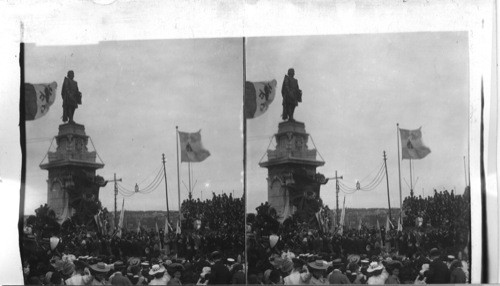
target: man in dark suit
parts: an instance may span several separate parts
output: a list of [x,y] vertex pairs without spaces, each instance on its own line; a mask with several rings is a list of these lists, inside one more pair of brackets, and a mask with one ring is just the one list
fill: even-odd
[[441,260],[439,251],[436,247],[430,250],[430,256],[432,261],[429,265],[428,277],[426,281],[427,284],[444,284],[449,283],[450,276],[450,272],[447,265]]
[[302,92],[299,88],[297,79],[294,78],[294,69],[290,68],[287,75],[285,75],[282,86],[283,107],[283,111],[282,118],[284,120],[294,121],[293,116],[295,107],[302,101]]
[[67,122],[69,118],[69,123],[74,123],[73,117],[75,110],[81,102],[81,93],[78,88],[77,82],[74,79],[74,72],[70,70],[64,80],[62,88],[63,110],[63,122]]
[[212,259],[214,263],[211,268],[211,273],[209,279],[209,285],[226,284],[231,284],[231,280],[232,276],[230,271],[229,270],[224,264],[222,261],[222,256],[220,252],[216,251],[212,253]]

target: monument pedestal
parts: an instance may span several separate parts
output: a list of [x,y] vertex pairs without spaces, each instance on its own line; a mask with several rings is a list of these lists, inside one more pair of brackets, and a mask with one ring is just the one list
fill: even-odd
[[275,138],[277,145],[275,150],[267,150],[267,156],[268,160],[259,164],[260,166],[268,169],[268,202],[276,211],[281,222],[296,212],[300,212],[306,221],[317,212],[322,204],[320,197],[320,186],[326,183],[327,179],[321,174],[316,172],[316,168],[324,165],[325,162],[316,159],[317,151],[308,147],[308,142],[309,136],[306,132],[304,123],[296,121],[287,121],[279,123]]
[[57,148],[55,152],[48,152],[47,156],[48,162],[40,164],[40,168],[49,171],[47,183],[48,187],[47,202],[48,206],[55,212],[59,222],[61,223],[76,212],[84,214],[94,211],[93,209],[98,201],[99,195],[99,187],[105,185],[103,178],[96,175],[96,170],[104,167],[104,163],[96,163],[96,151],[89,152],[87,146],[89,138],[86,134],[84,125],[73,123],[67,123],[59,125],[59,132],[56,138]]

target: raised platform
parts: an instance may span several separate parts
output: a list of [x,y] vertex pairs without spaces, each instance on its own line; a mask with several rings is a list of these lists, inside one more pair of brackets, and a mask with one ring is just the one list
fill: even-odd
[[305,218],[314,218],[314,213],[318,211],[316,206],[305,203],[311,201],[307,198],[313,197],[319,199],[320,187],[328,181],[323,175],[316,172],[316,168],[324,165],[325,161],[317,160],[317,149],[309,149],[308,144],[309,135],[306,131],[304,122],[295,121],[285,121],[278,124],[278,131],[275,135],[276,145],[276,150],[267,150],[267,161],[259,163],[260,166],[268,169],[268,202],[276,211],[281,222],[296,212],[300,212]]

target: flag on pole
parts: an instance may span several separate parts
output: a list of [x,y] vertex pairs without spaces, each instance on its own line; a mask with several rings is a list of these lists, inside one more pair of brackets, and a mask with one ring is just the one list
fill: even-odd
[[327,226],[325,224],[324,220],[321,214],[321,210],[320,210],[316,213],[315,214],[316,218],[318,222],[320,229],[325,232],[328,230],[326,230]]
[[122,234],[122,230],[124,222],[124,200],[123,198],[122,205],[122,209],[120,215],[118,227],[118,231],[117,236],[121,238]]
[[167,218],[165,220],[165,228],[164,232],[165,236],[169,234],[171,226],[170,225]]
[[339,234],[341,235],[343,234],[345,219],[345,196],[344,199],[343,206],[340,219],[340,227]]
[[421,127],[415,130],[400,129],[402,149],[402,159],[421,159],[427,156],[431,151],[427,146],[425,146],[422,140],[422,136]]
[[402,217],[400,214],[398,221],[398,231],[402,231],[403,230],[402,223]]
[[24,83],[25,99],[25,120],[34,120],[39,118],[45,115],[49,110],[50,106],[54,103],[56,96],[57,82],[53,82],[49,84],[36,84]]
[[155,225],[156,233],[159,234],[159,230],[158,226],[157,221],[155,221]]
[[273,101],[275,97],[275,92],[277,83],[278,82],[274,79],[270,81],[258,82],[245,82],[245,99],[244,106],[245,118],[249,119],[258,117],[266,112],[270,105]]
[[210,156],[210,152],[203,147],[201,139],[201,130],[197,131],[199,132],[191,133],[183,132],[179,131],[179,136],[181,148],[181,162],[200,162],[204,160]]
[[389,216],[387,216],[385,229],[386,235],[390,230],[390,221]]
[[181,230],[180,219],[177,221],[176,234],[180,234],[179,235],[181,234]]
[[100,215],[101,211],[99,211],[94,217],[97,227],[99,233],[104,234],[103,224],[101,220]]

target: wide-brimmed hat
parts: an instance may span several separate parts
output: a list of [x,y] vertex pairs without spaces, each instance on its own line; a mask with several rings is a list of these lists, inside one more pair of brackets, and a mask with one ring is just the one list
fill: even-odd
[[136,257],[133,257],[129,259],[128,262],[129,266],[132,266],[139,265],[141,262],[140,258]]
[[384,267],[380,264],[374,261],[375,262],[371,262],[368,269],[367,268],[367,272],[371,273],[372,272],[379,270],[382,270],[383,268]]
[[358,263],[361,259],[360,255],[354,254],[352,254],[347,257],[347,261],[350,263]]
[[110,271],[111,269],[111,267],[103,262],[99,262],[96,264],[90,265],[90,268],[95,271],[98,272],[102,273],[106,273]]
[[329,266],[329,264],[322,260],[316,260],[316,261],[308,263],[308,266],[314,269],[319,270],[326,270]]
[[149,275],[154,275],[158,273],[164,273],[166,269],[161,265],[155,264],[155,266],[154,264],[149,272]]

